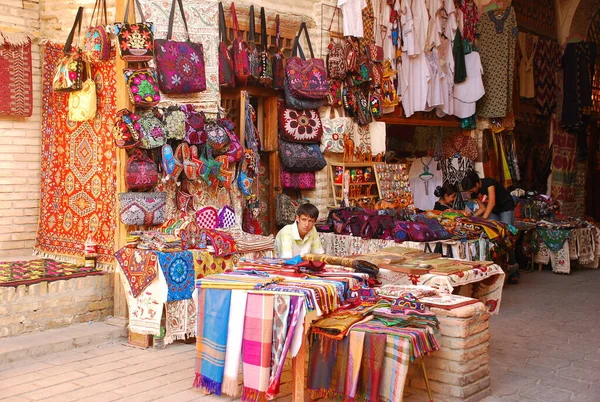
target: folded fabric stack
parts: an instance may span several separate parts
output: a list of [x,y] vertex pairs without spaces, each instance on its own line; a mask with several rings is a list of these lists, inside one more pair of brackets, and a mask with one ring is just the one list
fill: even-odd
[[157,231],[146,231],[141,234],[136,248],[142,249],[146,249],[162,251],[167,252],[172,251],[176,251],[181,250],[181,239],[177,236]]
[[235,241],[238,252],[243,254],[252,252],[272,250],[274,243],[274,239],[273,235],[265,236],[252,234],[245,232],[238,228],[239,229],[227,229],[223,231],[228,233]]

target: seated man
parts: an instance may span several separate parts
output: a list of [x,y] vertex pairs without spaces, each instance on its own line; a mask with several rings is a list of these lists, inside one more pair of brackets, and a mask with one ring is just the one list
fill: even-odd
[[287,259],[303,255],[308,253],[319,254],[324,254],[324,250],[314,225],[318,218],[319,212],[314,205],[307,203],[300,206],[296,213],[296,220],[294,223],[284,226],[278,233],[275,239],[275,252],[278,257]]

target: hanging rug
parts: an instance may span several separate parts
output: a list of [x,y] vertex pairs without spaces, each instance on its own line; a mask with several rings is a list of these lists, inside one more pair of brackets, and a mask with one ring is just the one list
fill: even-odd
[[69,263],[61,262],[49,259],[34,259],[36,260],[23,261],[0,262],[0,286],[10,287],[11,286],[28,285],[45,281],[53,281],[87,276],[92,275],[100,275],[104,273],[98,268],[91,268]]

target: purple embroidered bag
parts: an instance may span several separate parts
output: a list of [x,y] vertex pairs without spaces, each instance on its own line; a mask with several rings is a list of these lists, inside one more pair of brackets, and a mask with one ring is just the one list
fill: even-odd
[[[154,46],[158,76],[160,90],[165,93],[194,93],[201,92],[206,90],[206,82],[205,67],[203,45],[199,43],[195,43],[190,40],[187,23],[184,12],[182,0],[173,0],[169,22],[167,39],[155,39]],[[176,3],[178,3],[186,33],[187,40],[183,42],[171,40],[172,35]]]
[[281,169],[281,184],[283,188],[290,189],[299,189],[304,190],[313,189],[316,187],[315,172],[289,172]]

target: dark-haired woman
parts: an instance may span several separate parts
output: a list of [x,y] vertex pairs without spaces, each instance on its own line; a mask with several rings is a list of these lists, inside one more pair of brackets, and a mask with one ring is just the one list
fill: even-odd
[[434,210],[443,211],[448,209],[452,209],[453,204],[456,198],[458,191],[456,187],[457,186],[447,183],[442,186],[437,186],[433,194],[440,199],[436,202],[434,206]]

